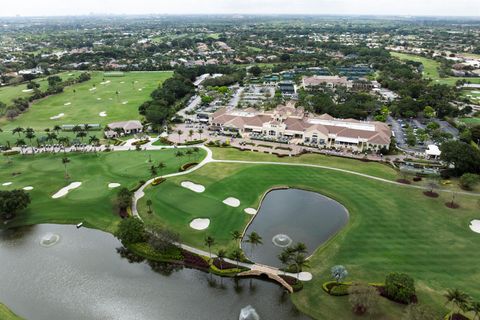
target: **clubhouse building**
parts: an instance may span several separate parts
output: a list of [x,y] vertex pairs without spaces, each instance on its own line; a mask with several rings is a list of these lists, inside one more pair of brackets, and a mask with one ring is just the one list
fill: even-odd
[[322,148],[334,148],[361,152],[369,150],[377,151],[383,148],[389,148],[391,137],[391,130],[386,123],[362,121],[351,119],[337,119],[327,114],[317,115],[306,112],[303,108],[296,108],[292,103],[285,106],[281,105],[271,111],[259,111],[253,108],[243,109],[233,109],[221,108],[211,115],[209,119],[210,129],[228,135],[239,135],[244,138],[285,143],[300,144]]

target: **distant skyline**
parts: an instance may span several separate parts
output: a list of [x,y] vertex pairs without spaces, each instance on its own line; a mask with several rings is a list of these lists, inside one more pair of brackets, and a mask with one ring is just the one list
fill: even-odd
[[428,16],[459,16],[480,17],[480,0],[339,0],[190,0],[134,0],[82,0],[73,2],[64,0],[16,0],[2,3],[0,7],[0,16],[54,16],[100,14],[221,14],[281,14],[370,15]]

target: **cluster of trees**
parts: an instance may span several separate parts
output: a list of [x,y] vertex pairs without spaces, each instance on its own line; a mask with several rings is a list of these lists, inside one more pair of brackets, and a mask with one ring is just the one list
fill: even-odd
[[448,172],[456,176],[461,176],[467,173],[478,174],[480,173],[480,150],[474,146],[461,141],[450,140],[443,143],[440,148],[441,152],[441,160],[445,162],[449,165],[453,165],[453,169],[448,170]]
[[285,269],[289,271],[297,273],[301,272],[304,267],[308,267],[309,265],[308,261],[306,257],[307,251],[307,246],[303,243],[299,243],[288,247],[283,250],[278,256],[279,261],[283,264]]
[[5,221],[10,220],[16,217],[17,213],[27,208],[31,201],[30,197],[25,191],[21,190],[15,190],[11,191],[0,191],[0,221]]

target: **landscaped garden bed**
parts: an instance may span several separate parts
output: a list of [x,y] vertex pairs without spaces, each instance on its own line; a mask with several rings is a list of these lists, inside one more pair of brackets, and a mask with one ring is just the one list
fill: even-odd
[[198,162],[188,162],[190,163],[183,164],[179,169],[180,172],[183,172],[189,170],[189,169],[198,165]]
[[156,186],[164,182],[165,181],[167,180],[164,178],[157,178],[153,180],[151,184],[152,186]]

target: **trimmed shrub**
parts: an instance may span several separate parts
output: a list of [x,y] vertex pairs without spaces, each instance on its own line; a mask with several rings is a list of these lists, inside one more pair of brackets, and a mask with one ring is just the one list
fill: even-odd
[[179,169],[180,172],[182,172],[186,171],[191,168],[199,164],[196,162],[191,162],[189,163],[183,164]]
[[12,151],[7,151],[3,152],[4,157],[5,156],[8,156],[17,155],[21,153],[18,151],[10,150]]
[[207,139],[203,139],[201,140],[197,140],[187,141],[183,143],[179,144],[180,145],[188,146],[191,145],[195,145],[204,143]]
[[391,273],[387,275],[385,282],[385,293],[388,298],[398,302],[406,304],[410,303],[415,296],[415,289],[414,282],[413,278],[406,274],[402,273]]
[[164,178],[156,178],[152,181],[151,185],[154,186],[156,186],[164,182],[165,181],[167,180]]

